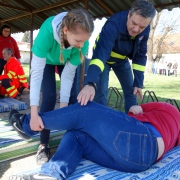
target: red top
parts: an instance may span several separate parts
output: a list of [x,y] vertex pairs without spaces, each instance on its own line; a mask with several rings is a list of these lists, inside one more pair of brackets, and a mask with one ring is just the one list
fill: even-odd
[[174,147],[178,145],[180,145],[180,113],[177,108],[172,105],[168,103],[162,102],[152,102],[148,103],[139,105],[142,107],[144,114],[133,115],[132,113],[129,113],[130,116],[135,118],[142,122],[148,122],[152,124],[159,132],[161,134],[164,141],[165,146],[165,150],[163,154],[163,155],[168,151]]
[[0,58],[3,59],[4,59],[2,54],[2,50],[5,48],[11,48],[13,50],[13,54],[16,58],[17,59],[21,58],[19,49],[17,43],[14,38],[10,36],[11,37],[3,37],[1,34],[0,36]]

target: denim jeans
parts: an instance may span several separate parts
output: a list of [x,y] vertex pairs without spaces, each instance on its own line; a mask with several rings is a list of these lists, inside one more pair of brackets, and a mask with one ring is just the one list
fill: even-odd
[[[56,153],[49,162],[43,165],[40,173],[50,175],[60,179],[60,176],[65,177],[74,171],[81,159],[83,157],[94,162],[106,167],[126,172],[139,172],[147,169],[156,161],[157,155],[157,143],[155,135],[144,124],[122,112],[119,112],[102,105],[92,102],[88,102],[87,106],[82,106],[78,103],[67,107],[44,113],[39,114],[43,121],[45,128],[51,130],[68,130],[61,142]],[[29,125],[30,119],[30,115],[26,115],[22,124],[22,127],[26,134],[31,136],[39,133],[31,130]]]
[[[55,69],[55,65],[52,65],[46,64],[44,71],[42,83],[42,100],[40,108],[40,112],[47,112],[53,110],[54,110],[56,102],[56,86]],[[71,91],[71,95],[70,97],[69,104],[73,104],[77,102],[77,95],[78,95],[76,91],[77,73],[76,73]],[[50,131],[46,129],[42,130],[44,131],[41,131],[40,139],[40,143],[43,144],[48,144],[49,142]],[[59,65],[58,67],[57,65],[58,72],[60,77],[64,67],[63,65]]]
[[133,95],[134,88],[133,85],[133,77],[131,67],[129,61],[130,60],[118,60],[120,61],[110,65],[110,64],[105,63],[105,68],[103,72],[100,76],[100,77],[99,81],[97,85],[97,89],[96,94],[94,100],[96,102],[105,105],[107,105],[108,85],[109,81],[109,73],[111,68],[112,68],[121,85],[125,102],[125,110],[126,114],[128,112],[130,107],[137,104],[137,100],[135,95]]

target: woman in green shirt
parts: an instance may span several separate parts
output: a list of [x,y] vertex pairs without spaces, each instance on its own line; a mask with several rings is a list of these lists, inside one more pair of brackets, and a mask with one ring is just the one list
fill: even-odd
[[[50,17],[43,23],[35,40],[34,44],[32,48],[33,55],[31,63],[30,101],[31,111],[31,116],[30,125],[32,130],[38,128],[36,127],[41,127],[40,120],[38,113],[38,109],[40,97],[40,88],[42,88],[42,100],[40,108],[40,112],[45,112],[53,110],[55,106],[56,100],[56,87],[55,70],[55,66],[57,66],[60,78],[61,78],[60,93],[60,108],[67,106],[69,102],[70,94],[76,69],[78,65],[80,65],[88,49],[88,41],[93,31],[94,27],[93,20],[89,13],[85,10],[81,9],[76,9],[69,12],[64,12],[52,17]],[[40,145],[36,157],[37,164],[43,164],[48,161],[49,155],[49,151],[48,144],[49,140],[50,132],[49,130],[42,130],[40,137]]]

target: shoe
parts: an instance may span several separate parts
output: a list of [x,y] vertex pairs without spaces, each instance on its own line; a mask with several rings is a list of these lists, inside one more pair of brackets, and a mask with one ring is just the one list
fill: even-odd
[[57,96],[56,101],[56,103],[60,103],[60,96]]
[[18,101],[22,99],[21,95],[18,93],[14,99],[18,100]]
[[25,94],[29,94],[30,90],[29,89],[22,86],[21,86],[18,91],[19,93],[18,94],[20,95]]
[[9,177],[9,180],[56,180],[58,179],[50,176],[38,174],[33,174],[35,175],[14,175]]
[[42,146],[44,145],[40,145],[38,149],[37,153],[35,157],[36,157],[36,162],[38,165],[42,165],[49,161],[50,153],[50,149],[48,145]]
[[18,133],[20,137],[26,140],[29,140],[30,138],[30,136],[26,135],[24,131],[23,132],[22,123],[23,121],[25,116],[27,115],[25,114],[21,114],[17,111],[18,110],[12,109],[9,114],[9,119],[8,117],[10,125],[12,125],[12,126],[17,133]]
[[30,92],[31,91],[27,88],[24,88],[22,94],[29,94]]

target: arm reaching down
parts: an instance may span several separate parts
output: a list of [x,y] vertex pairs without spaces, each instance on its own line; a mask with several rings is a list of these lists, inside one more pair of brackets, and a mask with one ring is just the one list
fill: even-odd
[[74,79],[77,66],[73,65],[68,61],[67,61],[64,68],[61,76],[61,80],[60,95],[60,109],[61,107],[65,107],[67,106],[69,102],[70,94],[73,82]]

